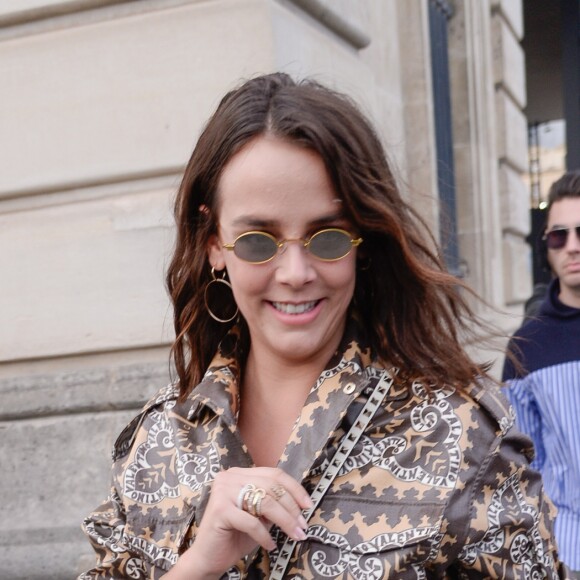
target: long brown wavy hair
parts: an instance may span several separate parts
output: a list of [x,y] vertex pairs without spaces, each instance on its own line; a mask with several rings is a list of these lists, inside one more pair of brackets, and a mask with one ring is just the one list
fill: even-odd
[[[429,382],[465,385],[480,376],[487,376],[487,369],[471,360],[463,346],[466,336],[471,336],[478,319],[461,292],[468,289],[462,282],[447,272],[435,249],[436,245],[425,222],[401,196],[380,141],[370,123],[349,98],[311,80],[296,82],[286,74],[274,73],[249,80],[225,96],[203,130],[186,168],[175,203],[177,234],[175,250],[167,274],[167,284],[174,310],[175,340],[172,347],[172,355],[180,383],[181,396],[185,397],[201,379],[220,343],[235,323],[221,324],[210,318],[204,303],[204,289],[211,279],[207,251],[209,237],[217,231],[219,179],[224,168],[233,155],[252,139],[267,133],[317,152],[323,160],[345,214],[365,241],[358,252],[364,267],[358,267],[352,308],[364,334],[364,339],[378,357],[398,367],[405,376],[421,378]],[[240,335],[235,354],[242,369],[249,349],[249,331],[240,315]]]

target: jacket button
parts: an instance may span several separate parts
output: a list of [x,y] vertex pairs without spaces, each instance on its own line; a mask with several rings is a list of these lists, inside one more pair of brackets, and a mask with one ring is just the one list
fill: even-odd
[[349,383],[343,388],[343,392],[348,395],[349,394],[353,393],[356,387],[355,383],[351,383],[353,382]]

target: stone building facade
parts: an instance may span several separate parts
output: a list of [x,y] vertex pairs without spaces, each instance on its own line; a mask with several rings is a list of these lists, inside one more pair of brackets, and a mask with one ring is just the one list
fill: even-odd
[[[437,143],[430,10],[448,10],[446,26],[456,211],[455,239],[461,273],[492,306],[516,315],[531,292],[529,254],[524,239],[529,229],[529,195],[522,178],[527,166],[522,0],[505,0],[239,0],[7,0],[0,5],[0,391],[0,578],[30,580],[71,578],[91,562],[91,551],[80,530],[81,518],[104,498],[108,485],[109,452],[116,435],[144,401],[169,380],[168,349],[171,339],[171,313],[163,282],[173,240],[171,203],[184,165],[203,124],[224,92],[254,74],[282,69],[299,77],[312,76],[351,94],[376,124],[395,164],[406,194],[438,232],[441,219],[438,200]],[[486,312],[509,331],[518,321]]]

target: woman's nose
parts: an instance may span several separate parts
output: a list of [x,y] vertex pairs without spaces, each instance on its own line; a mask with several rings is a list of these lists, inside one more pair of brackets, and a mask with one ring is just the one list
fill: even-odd
[[316,274],[315,270],[312,263],[312,257],[304,246],[304,244],[297,240],[297,241],[286,242],[280,249],[276,262],[276,278],[279,282],[290,285],[294,287],[299,287],[313,280]]

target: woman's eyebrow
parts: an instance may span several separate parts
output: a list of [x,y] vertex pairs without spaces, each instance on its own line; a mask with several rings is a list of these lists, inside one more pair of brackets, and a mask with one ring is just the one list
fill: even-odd
[[325,225],[339,221],[341,221],[345,219],[342,212],[334,212],[334,213],[319,217],[308,223],[312,226],[317,225]]
[[232,225],[235,227],[269,228],[276,227],[279,223],[279,221],[275,220],[261,218],[254,216],[241,216],[232,221]]
[[[258,229],[261,228],[267,229],[280,227],[282,224],[282,220],[262,218],[250,215],[241,215],[232,222],[233,227],[249,227]],[[344,215],[340,212],[333,212],[335,213],[320,216],[308,222],[307,226],[310,227],[321,225],[327,225],[339,221],[344,220]]]

